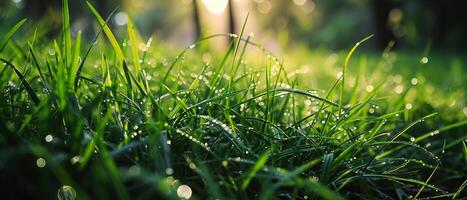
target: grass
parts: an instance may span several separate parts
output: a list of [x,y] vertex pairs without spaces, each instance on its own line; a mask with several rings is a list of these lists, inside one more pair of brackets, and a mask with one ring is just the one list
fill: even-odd
[[[418,56],[386,50],[380,55],[357,52],[365,47],[365,38],[347,52],[332,54],[325,53],[293,52],[288,60],[281,60],[253,41],[251,36],[224,34],[209,36],[188,47],[172,60],[173,54],[162,47],[152,47],[150,39],[144,49],[136,48],[142,43],[132,22],[128,24],[127,39],[117,40],[104,19],[88,1],[88,5],[100,27],[93,42],[82,42],[79,33],[73,38],[69,28],[68,0],[63,0],[63,30],[60,39],[35,38],[35,34],[26,34],[21,38],[13,34],[24,28],[25,20],[19,22],[1,39],[0,60],[4,65],[0,72],[1,100],[0,113],[0,158],[1,178],[10,184],[2,186],[2,196],[6,198],[85,199],[175,199],[188,197],[196,199],[438,199],[466,197],[467,172],[465,166],[467,161],[465,103],[465,79],[455,75],[463,72],[461,60],[455,58],[450,68],[453,78],[440,74],[446,70],[419,63]],[[217,53],[195,48],[207,41],[232,38],[225,52]],[[293,67],[310,61],[315,60],[316,66]],[[210,62],[203,59],[205,53],[211,53]],[[412,65],[415,59],[417,68],[397,66]],[[437,66],[436,59],[428,64]]]

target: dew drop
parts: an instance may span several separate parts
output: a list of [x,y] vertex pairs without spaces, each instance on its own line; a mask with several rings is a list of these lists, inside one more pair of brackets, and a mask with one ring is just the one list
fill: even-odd
[[77,163],[81,160],[81,156],[77,155],[79,156],[74,156],[70,159],[70,163],[73,165]]
[[168,175],[172,175],[174,171],[173,170],[172,168],[166,168],[165,173]]
[[429,60],[428,57],[425,56],[421,58],[420,63],[423,64],[427,64]]
[[412,107],[412,104],[409,103],[405,105],[405,108],[408,110],[412,109],[413,105]]
[[181,198],[185,199],[189,199],[192,195],[192,191],[190,187],[187,185],[180,185],[177,189],[177,195]]
[[66,185],[64,185],[58,190],[57,195],[58,199],[61,200],[72,200],[76,199],[76,192],[73,187]]
[[38,158],[36,161],[36,165],[40,168],[44,168],[46,165],[46,160],[43,158]]
[[53,140],[53,136],[49,134],[49,135],[46,136],[45,139],[46,142],[51,142]]

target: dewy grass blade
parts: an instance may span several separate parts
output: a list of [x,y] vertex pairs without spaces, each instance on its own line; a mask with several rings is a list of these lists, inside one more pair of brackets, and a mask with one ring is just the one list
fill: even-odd
[[20,21],[5,35],[0,43],[0,53],[1,53],[7,44],[8,42],[13,36],[22,26],[27,20],[28,19],[24,19]]
[[247,188],[251,181],[259,170],[265,165],[270,155],[270,151],[265,151],[267,152],[263,153],[255,164],[250,170],[243,181],[241,185],[241,189],[244,190]]
[[131,45],[131,49],[133,56],[136,74],[137,74],[137,77],[141,77],[139,75],[141,72],[141,67],[140,60],[138,52],[138,46],[136,40],[135,32],[135,28],[133,23],[131,19],[128,19],[127,29]]
[[114,35],[110,29],[107,24],[98,12],[92,5],[89,1],[86,1],[87,5],[98,21],[101,27],[103,27],[104,32],[106,35],[113,49],[118,60],[119,65],[120,65],[124,72],[124,79],[128,87],[127,88],[127,95],[131,98],[133,98],[134,93],[132,87],[132,81],[129,69],[124,56],[123,52]]
[[341,88],[339,98],[340,98],[339,103],[339,108],[343,107],[342,106],[343,97],[345,85],[345,77],[348,66],[349,61],[351,57],[357,48],[363,43],[373,37],[373,35],[369,35],[358,42],[354,45],[347,55],[344,62],[344,66],[343,68],[342,75]]
[[[90,44],[83,58],[82,58],[76,71],[75,79],[74,83],[74,87],[75,91],[78,87],[78,85],[80,78],[81,72],[88,57],[95,43],[100,35],[103,31],[104,27],[102,26],[101,26],[98,32],[90,43]],[[118,8],[115,8],[109,15],[106,20],[105,23],[107,24],[110,20]]]
[[29,96],[33,102],[36,106],[40,104],[40,101],[36,93],[32,88],[28,81],[27,81],[22,73],[10,62],[9,61],[2,58],[0,58],[0,61],[4,62],[4,63],[12,68],[18,77],[21,81],[21,82],[24,86]]
[[80,53],[81,47],[81,31],[78,31],[78,34],[77,34],[74,46],[73,55],[70,68],[69,67],[68,76],[68,88],[71,92],[72,90],[75,82],[76,76],[76,71],[78,70]]
[[68,0],[62,0],[62,25],[63,33],[62,31],[63,37],[63,44],[62,48],[64,57],[64,63],[65,69],[69,68],[71,65],[72,54],[71,43],[70,21],[69,12],[69,7]]
[[89,8],[94,15],[97,20],[102,28],[110,43],[113,48],[119,62],[121,64],[123,63],[124,57],[123,53],[114,35],[108,26],[106,21],[105,21],[94,7],[89,1],[86,1],[86,3]]

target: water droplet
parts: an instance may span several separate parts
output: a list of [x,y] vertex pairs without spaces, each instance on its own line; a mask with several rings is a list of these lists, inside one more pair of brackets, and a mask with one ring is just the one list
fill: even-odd
[[70,159],[70,163],[73,165],[77,163],[81,160],[81,156],[75,156]]
[[428,57],[425,56],[421,58],[420,63],[423,64],[427,64],[429,60]]
[[128,16],[126,12],[118,12],[114,17],[114,21],[118,26],[122,26],[127,24],[128,22]]
[[173,170],[172,168],[166,168],[165,173],[168,175],[172,175],[174,171]]
[[76,199],[76,192],[73,187],[66,185],[64,185],[58,190],[57,195],[58,199],[61,200],[72,200]]
[[187,185],[180,185],[177,189],[177,195],[181,198],[185,199],[189,199],[192,195],[192,191],[190,187]]
[[36,165],[40,168],[44,168],[46,165],[46,160],[43,158],[38,158],[36,161]]
[[53,140],[53,136],[49,134],[49,135],[46,136],[45,139],[46,142],[51,142]]
[[394,90],[397,94],[401,94],[403,92],[404,88],[402,85],[397,85],[394,89]]
[[49,55],[51,56],[55,55],[55,50],[53,49],[49,49],[48,52]]
[[409,103],[405,105],[405,108],[408,110],[412,109],[412,104]]
[[413,137],[411,137],[410,140],[411,142],[415,142],[415,138]]

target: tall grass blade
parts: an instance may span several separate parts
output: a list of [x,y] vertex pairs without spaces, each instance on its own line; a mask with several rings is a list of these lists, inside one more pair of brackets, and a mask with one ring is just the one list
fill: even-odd
[[9,30],[7,34],[5,35],[0,43],[0,53],[1,53],[7,44],[8,42],[18,30],[18,29],[22,27],[22,26],[27,20],[28,19],[24,19],[20,21],[13,27],[13,28]]

